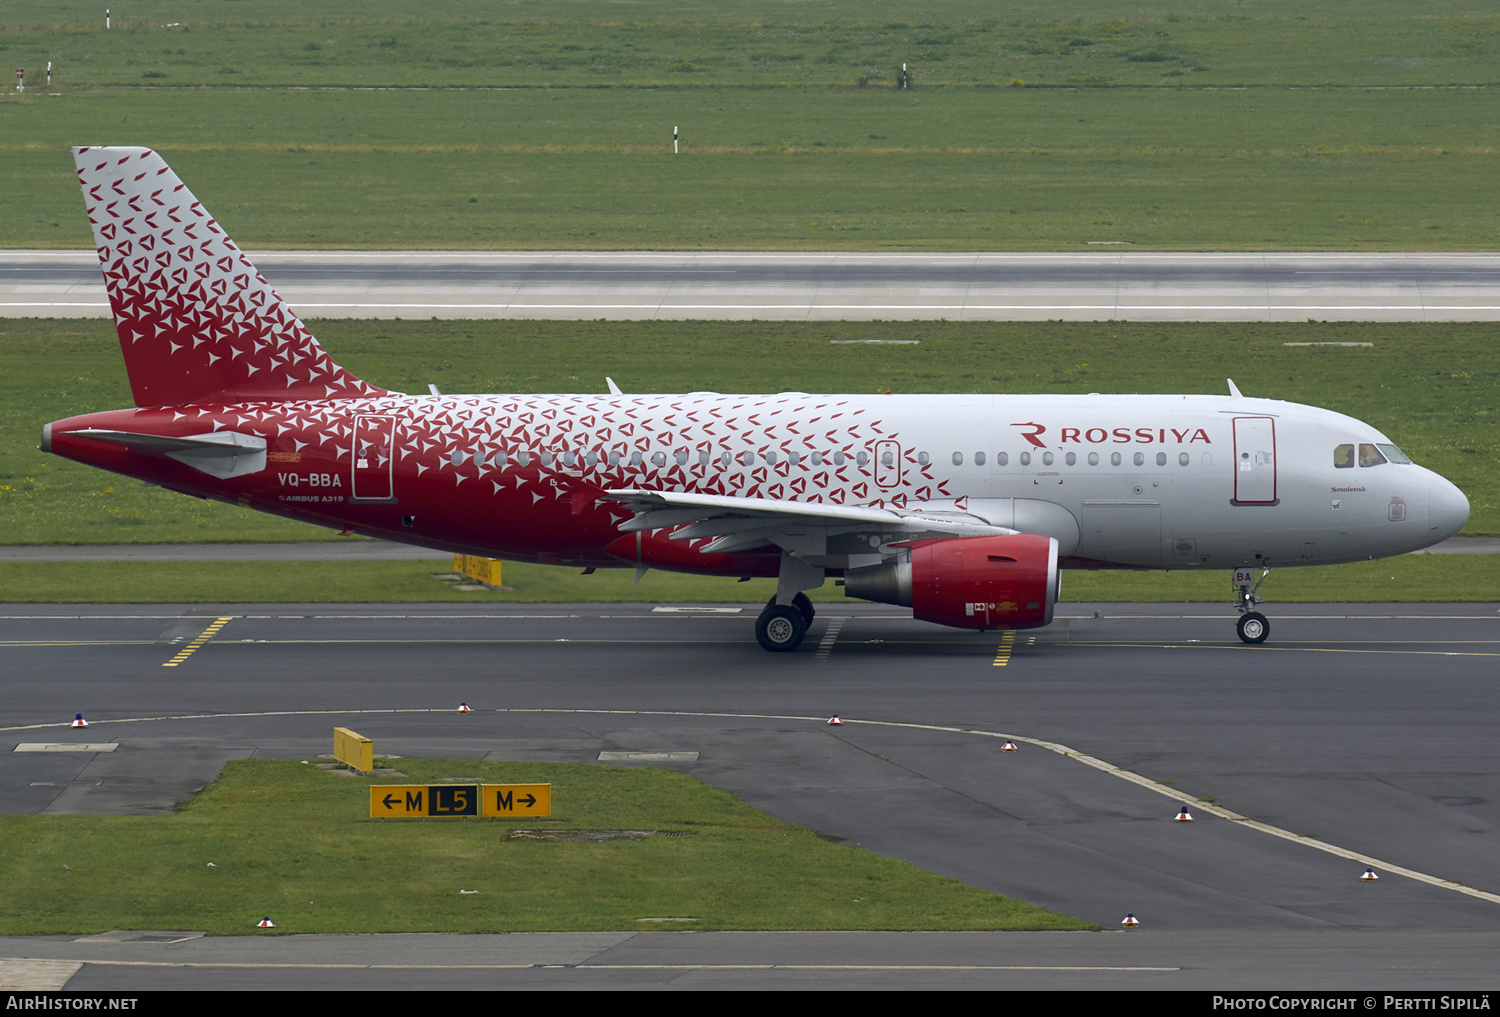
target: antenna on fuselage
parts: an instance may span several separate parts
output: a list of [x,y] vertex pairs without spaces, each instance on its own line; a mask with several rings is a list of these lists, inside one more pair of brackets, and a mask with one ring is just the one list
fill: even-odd
[[442,393],[439,391],[438,386],[434,383],[429,383],[429,390],[431,395],[436,396],[441,396]]
[[1242,394],[1234,383],[1232,379],[1226,379],[1231,397],[1243,398]]
[[618,396],[623,394],[612,378],[606,376],[606,380],[610,394],[613,395]]

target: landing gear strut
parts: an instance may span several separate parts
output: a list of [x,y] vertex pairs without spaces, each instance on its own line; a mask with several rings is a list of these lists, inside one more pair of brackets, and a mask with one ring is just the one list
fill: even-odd
[[761,646],[770,652],[790,652],[798,648],[815,614],[811,601],[805,594],[800,592],[794,597],[792,605],[778,605],[774,597],[769,601],[756,621],[756,636]]
[[[771,598],[756,621],[756,639],[765,650],[773,652],[789,652],[797,649],[814,617],[815,611],[809,598],[801,591],[820,587],[824,581],[825,573],[822,567],[809,564],[784,550],[781,557],[777,595]],[[789,603],[777,603],[789,598]]]
[[1248,644],[1259,644],[1267,639],[1270,629],[1269,622],[1264,615],[1252,609],[1264,601],[1255,592],[1269,573],[1269,565],[1263,565],[1260,578],[1256,581],[1253,568],[1235,569],[1234,582],[1236,593],[1236,609],[1241,613],[1236,628],[1239,639]]

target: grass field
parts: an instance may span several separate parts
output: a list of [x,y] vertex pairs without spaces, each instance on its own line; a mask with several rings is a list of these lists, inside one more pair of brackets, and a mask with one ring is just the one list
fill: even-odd
[[[640,920],[661,916],[692,918],[673,929],[1088,929],[1096,927],[854,848],[833,845],[690,778],[665,770],[558,764],[400,759],[401,777],[347,778],[295,761],[234,761],[178,814],[155,816],[0,815],[0,856],[8,886],[0,901],[0,935],[106,932],[111,929],[194,929],[222,935],[254,935],[261,916],[271,914],[280,933],[564,931],[660,928]],[[550,820],[390,822],[369,819],[369,784],[439,783],[449,777],[489,783],[552,783],[553,816]],[[514,828],[550,831],[643,830],[677,834],[603,843],[510,840]]]
[[1480,5],[1424,5],[1420,13],[1389,2],[1349,7],[1326,2],[1231,13],[1211,3],[1153,11],[1136,4],[1094,2],[999,12],[976,0],[880,14],[867,5],[739,5],[693,10],[691,5],[657,5],[649,13],[636,4],[440,5],[431,14],[411,17],[410,7],[389,0],[358,5],[339,15],[262,3],[139,4],[105,29],[99,8],[12,4],[3,41],[8,60],[29,67],[36,86],[48,59],[55,61],[54,86],[143,85],[356,85],[457,87],[778,85],[797,84],[892,87],[905,63],[915,89],[944,85],[1054,86],[1491,84],[1497,80],[1489,51],[1500,28],[1495,12]]
[[[463,590],[433,577],[447,567],[441,562],[188,562],[0,563],[0,603],[475,603],[724,603],[763,604],[776,592],[774,579],[735,580],[651,571],[635,585],[631,569],[605,570],[584,577],[573,569],[517,563],[503,565],[504,590]],[[1274,603],[1394,602],[1500,602],[1500,574],[1491,555],[1410,555],[1378,561],[1333,566],[1275,569],[1260,591]],[[1064,573],[1060,598],[1065,602],[1159,602],[1231,603],[1228,572],[1069,572]],[[860,607],[831,582],[809,596],[816,602]]]
[[[0,59],[36,70],[55,60],[55,84],[0,103],[0,149],[9,167],[5,247],[89,246],[66,146],[79,143],[146,144],[161,150],[245,246],[665,249],[1065,249],[1104,239],[1155,249],[1493,249],[1500,241],[1500,208],[1491,166],[1500,144],[1491,110],[1500,15],[1458,3],[1427,5],[1418,16],[1397,5],[1259,4],[1252,17],[1200,1],[1154,10],[1094,0],[1063,9],[1024,3],[1001,18],[976,0],[957,0],[924,10],[920,23],[894,5],[819,4],[816,15],[784,4],[619,6],[595,0],[555,6],[553,21],[528,21],[524,5],[453,3],[435,17],[410,17],[391,0],[306,14],[281,2],[201,2],[137,10],[130,23],[105,33],[93,8],[17,4],[0,34]],[[911,65],[915,89],[891,88],[900,62]],[[671,156],[672,128],[682,128],[682,155]]]
[[[1101,239],[1154,249],[1492,249],[1500,243],[1500,209],[1492,170],[1497,144],[1485,91],[1232,92],[951,90],[913,100],[888,92],[713,89],[696,91],[584,90],[541,92],[98,92],[0,107],[1,147],[11,171],[3,244],[10,247],[90,247],[68,146],[81,143],[148,144],[159,149],[243,246],[354,248],[1076,250]],[[684,153],[671,156],[672,127],[683,129]]]

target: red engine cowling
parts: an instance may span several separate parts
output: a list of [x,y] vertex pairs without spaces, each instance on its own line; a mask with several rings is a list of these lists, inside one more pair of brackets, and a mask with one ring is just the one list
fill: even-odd
[[912,607],[916,618],[949,626],[981,630],[1034,628],[1049,624],[1059,592],[1058,545],[1055,538],[1031,534],[925,540],[910,543],[910,559],[849,571],[845,578],[845,595]]

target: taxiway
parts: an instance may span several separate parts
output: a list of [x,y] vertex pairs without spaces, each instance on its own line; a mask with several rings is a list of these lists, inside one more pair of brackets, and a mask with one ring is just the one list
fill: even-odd
[[[871,940],[872,934],[759,935],[645,933],[589,944],[569,974],[541,974],[545,961],[458,977],[460,984],[656,985],[887,984],[1209,987],[1485,987],[1493,984],[1493,946],[1499,942],[1500,752],[1493,737],[1500,626],[1492,605],[1282,605],[1273,609],[1273,642],[1250,648],[1234,639],[1229,608],[1215,605],[1063,605],[1050,628],[1002,637],[938,629],[881,606],[824,605],[800,653],[764,655],[749,634],[754,611],[595,604],[470,608],[448,605],[9,606],[0,611],[5,739],[0,750],[0,812],[165,812],[238,756],[303,757],[327,751],[334,725],[353,726],[395,755],[594,761],[603,753],[648,753],[629,765],[669,765],[821,834],[1115,929],[1127,911],[1142,919],[1143,933],[956,938],[938,956],[967,959],[950,970],[933,959],[933,933]],[[51,938],[23,942],[32,955],[79,963],[67,986],[213,984],[179,965],[109,966],[139,952],[233,951],[222,945],[85,944]],[[110,751],[13,752],[15,745],[57,741],[118,745]],[[348,937],[313,937],[302,961],[348,955]],[[618,954],[652,958],[652,971],[586,970]],[[378,937],[358,937],[361,965],[391,962]],[[176,667],[162,667],[219,617],[230,619]],[[234,978],[279,982],[280,960]],[[534,940],[571,958],[582,939]],[[851,957],[873,958],[878,976],[845,969]],[[1099,972],[1070,982],[1058,971],[1093,964]],[[1198,814],[1191,825],[1172,822],[1184,799]],[[439,954],[410,978],[437,978]],[[84,732],[65,725],[81,709],[92,723]],[[246,940],[244,957],[262,957],[269,947]],[[1368,864],[1383,874],[1375,885],[1358,880]],[[478,712],[456,717],[459,700]]]

